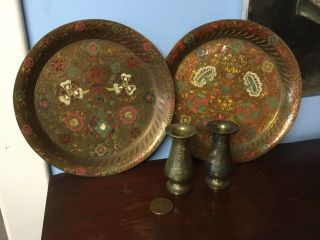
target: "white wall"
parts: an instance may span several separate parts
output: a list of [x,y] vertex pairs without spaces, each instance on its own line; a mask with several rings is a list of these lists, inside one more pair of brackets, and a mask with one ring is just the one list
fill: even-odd
[[0,61],[0,134],[0,205],[4,220],[8,236],[10,240],[37,240],[41,238],[43,218],[46,198],[48,179],[48,171],[47,166],[44,161],[33,152],[21,134],[15,119],[12,100],[12,95],[15,78],[19,67],[27,51],[23,20],[20,9],[20,0],[0,0],[0,17],[1,27],[0,50],[1,54]]

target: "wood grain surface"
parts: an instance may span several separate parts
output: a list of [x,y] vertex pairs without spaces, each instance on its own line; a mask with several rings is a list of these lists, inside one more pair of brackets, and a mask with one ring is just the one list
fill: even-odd
[[[88,178],[62,174],[51,177],[49,188],[44,223],[42,240],[82,239],[87,240],[123,239],[212,239],[223,240],[227,239],[266,240],[286,239],[295,240],[320,239],[320,139],[304,142],[280,145],[259,159],[248,163],[237,165],[234,170],[231,187],[222,192],[215,193],[204,184],[204,171],[203,162],[195,160],[195,171],[192,191],[184,196],[174,197],[165,190],[164,161],[148,161],[127,172],[112,176],[97,178]],[[158,216],[149,211],[149,202],[158,197],[169,197],[175,204],[174,210],[166,216]]]

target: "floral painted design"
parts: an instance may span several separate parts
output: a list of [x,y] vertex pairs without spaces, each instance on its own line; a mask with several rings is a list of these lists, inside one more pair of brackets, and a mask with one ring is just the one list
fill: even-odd
[[[34,102],[39,119],[45,132],[51,135],[53,141],[62,149],[89,160],[98,161],[109,154],[117,154],[140,138],[146,128],[152,123],[156,101],[154,87],[163,86],[158,82],[166,80],[168,72],[159,72],[155,75],[147,72],[140,56],[133,54],[131,49],[109,41],[105,39],[92,38],[77,41],[61,49],[49,59],[39,73],[39,81],[35,87],[36,91]],[[86,174],[92,174],[92,169],[83,165],[72,168],[68,166],[65,170],[74,172],[76,167],[86,167]],[[106,87],[113,87],[113,83],[118,83],[113,91],[109,92]],[[147,41],[141,41],[137,49],[142,50],[142,45]],[[140,119],[140,109],[143,115]],[[33,128],[33,135],[36,136]],[[168,89],[164,89],[166,94]],[[121,70],[128,69],[128,71]]]
[[16,91],[14,93],[14,99],[17,101],[21,102],[25,100],[25,92],[20,90]]
[[32,58],[31,57],[27,57],[27,59],[26,57],[23,63],[23,66],[27,69],[29,69],[33,67],[34,63]]
[[74,84],[70,81],[72,80],[67,80],[65,81],[60,83],[59,86],[64,90],[62,94],[58,97],[59,101],[65,104],[66,105],[70,105],[72,97],[73,98],[82,99],[83,97],[83,92],[81,88],[74,86]]
[[237,53],[243,49],[244,47],[243,41],[237,39],[233,39],[235,40],[232,40],[231,46],[233,51],[236,53]]
[[185,115],[184,115],[185,114],[181,115],[180,120],[180,122],[186,124],[190,124],[192,119],[191,116]]
[[100,48],[98,44],[95,42],[90,42],[87,47],[87,49],[86,47],[88,53],[91,55],[97,55],[97,52],[98,54]]
[[[261,152],[261,142],[265,142],[268,149],[283,133],[277,136],[273,133],[281,131],[282,121],[286,121],[286,117],[281,119],[276,117],[280,114],[284,116],[291,111],[295,112],[296,108],[290,109],[284,102],[292,102],[291,94],[297,90],[299,99],[300,90],[298,85],[286,82],[287,77],[300,81],[297,71],[295,59],[287,48],[278,37],[269,30],[258,25],[240,21],[226,20],[195,29],[190,33],[194,35],[195,43],[188,34],[178,42],[167,58],[168,65],[172,68],[176,92],[175,119],[182,123],[188,123],[191,117],[191,124],[198,128],[194,156],[205,160],[210,144],[210,136],[206,136],[207,128],[200,129],[197,124],[205,120],[225,119],[239,124],[239,132],[235,134],[231,141],[231,149],[235,162],[240,162],[254,159],[266,151]],[[206,79],[205,66],[216,67],[213,81]],[[283,88],[283,84],[291,88],[288,98],[284,98],[283,92],[289,91]],[[286,77],[279,73],[279,66],[281,71],[286,72]],[[278,66],[278,59],[283,59],[283,63]],[[206,57],[204,49],[209,51]],[[199,72],[203,68],[203,77]],[[290,73],[295,72],[295,77]],[[282,67],[287,66],[288,70]]]
[[248,101],[244,101],[237,107],[236,114],[237,119],[241,121],[242,123],[246,124],[250,124],[257,120],[257,119],[259,115],[259,111],[257,105]]
[[94,130],[101,136],[105,138],[106,137],[107,137],[112,130],[112,127],[110,123],[105,119],[101,119],[97,121],[94,126]]
[[230,86],[226,85],[222,85],[221,88],[221,93],[224,95],[230,95],[232,90]]
[[152,47],[152,44],[149,42],[145,42],[143,45],[143,49],[146,51],[151,51]]
[[80,68],[77,66],[73,65],[69,65],[65,70],[66,73],[68,77],[73,78],[81,77],[79,76],[81,75]]
[[243,78],[244,82],[245,87],[246,85],[246,90],[251,97],[259,97],[262,90],[262,85],[263,85],[261,81],[260,80],[259,76],[257,74],[250,71],[246,72],[246,73]]
[[193,93],[187,100],[186,103],[187,107],[191,112],[196,113],[203,113],[208,105],[208,99],[207,99],[205,94],[201,92],[197,93]]
[[39,105],[41,107],[39,108],[46,109],[50,107],[50,103],[48,99],[47,98],[44,98],[40,99]]
[[136,85],[130,84],[129,83],[130,79],[131,81],[132,75],[130,74],[122,73],[121,76],[122,82],[121,84],[115,83],[114,83],[112,88],[105,88],[109,91],[113,91],[117,94],[119,94],[123,91],[121,90],[125,90],[125,91],[129,96],[133,95],[133,94],[136,89]]
[[122,29],[121,25],[119,24],[114,24],[112,27],[112,31],[115,33],[119,33]]
[[279,37],[277,35],[273,34],[271,35],[267,38],[267,40],[270,45],[274,45],[278,43],[279,39]]
[[69,134],[64,134],[60,136],[59,135],[59,140],[62,144],[66,145],[71,143],[72,141],[72,136]]
[[214,100],[218,99],[221,95],[221,92],[219,88],[213,88],[210,92],[210,96],[209,94],[210,99]]
[[229,72],[226,73],[226,78],[232,80],[235,76],[233,73]]
[[114,63],[111,65],[111,69],[113,73],[118,73],[122,70],[121,69],[120,63],[116,62],[118,63]]
[[135,121],[137,117],[137,109],[133,106],[124,106],[126,107],[122,107],[119,112],[119,117],[121,122],[126,125],[133,124]]
[[207,53],[209,52],[208,49],[204,48],[199,48],[197,51],[197,53],[201,59],[202,58],[204,57],[209,54]]
[[199,87],[203,87],[205,84],[206,86],[207,81],[213,81],[216,75],[217,75],[216,70],[217,69],[213,66],[205,66],[207,67],[202,67],[199,69],[197,71],[193,79],[192,83],[193,85]]
[[106,146],[102,144],[98,144],[95,149],[95,154],[96,152],[97,156],[101,156],[105,155],[106,151],[107,153],[107,148]]
[[147,91],[144,96],[143,98],[146,103],[153,103],[155,99],[155,96],[153,91]]
[[80,175],[84,175],[86,173],[86,169],[83,167],[77,167],[76,170],[76,174],[82,176]]
[[65,116],[64,121],[65,127],[69,130],[73,132],[81,131],[84,127],[84,118],[80,112],[72,112],[70,113],[69,113]]
[[60,72],[64,70],[64,60],[62,59],[57,59],[53,60],[50,64],[52,69],[57,72]]
[[91,82],[94,83],[102,83],[105,75],[105,70],[100,66],[94,65],[90,67],[86,73],[86,79]]
[[136,139],[140,136],[142,132],[140,128],[135,128],[131,130],[130,133],[131,138]]
[[77,21],[76,23],[75,21],[74,29],[77,31],[83,31],[85,28],[85,23],[82,21]]
[[186,87],[187,86],[186,82],[182,81],[176,81],[175,84],[175,89],[178,91],[183,91]]
[[28,136],[32,134],[32,128],[28,125],[26,124],[22,126],[21,130],[24,135]]
[[106,91],[103,84],[93,84],[91,87],[90,92],[91,96],[95,98],[97,101],[98,102],[104,102],[105,93]]
[[189,34],[185,36],[183,40],[185,44],[190,45],[192,45],[194,43],[195,39],[194,35],[191,33],[189,33]]
[[270,73],[272,72],[274,65],[273,63],[267,60],[262,63],[262,67],[261,67],[263,72]]
[[137,64],[138,64],[136,59],[132,56],[130,56],[127,60],[127,64],[129,68],[132,68],[137,66]]

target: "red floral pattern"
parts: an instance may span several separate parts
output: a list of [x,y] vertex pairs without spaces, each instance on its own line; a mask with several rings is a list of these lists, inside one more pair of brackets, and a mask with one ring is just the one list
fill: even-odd
[[32,134],[32,128],[28,125],[26,124],[22,126],[21,130],[24,135],[28,136]]
[[28,69],[33,67],[34,63],[32,58],[31,57],[27,57],[24,61],[23,63],[24,67]]
[[141,129],[139,128],[135,128],[130,131],[131,138],[135,139],[139,137],[141,134]]
[[144,50],[146,51],[150,51],[152,48],[152,44],[149,42],[145,42],[143,45]]
[[148,103],[150,103],[154,102],[155,98],[154,93],[151,91],[147,91],[145,95],[144,96],[144,101]]
[[98,144],[96,148],[95,147],[95,152],[97,155],[98,156],[103,156],[107,151],[107,150],[106,146],[102,144]]
[[124,106],[126,107],[122,107],[119,112],[119,117],[122,123],[126,125],[134,123],[137,117],[137,111],[135,107],[133,106]]
[[83,21],[79,21],[75,23],[74,28],[76,31],[83,31],[85,28],[85,23]]
[[127,64],[129,68],[132,68],[137,66],[137,60],[132,56],[130,56],[127,60]]
[[72,139],[71,135],[67,134],[64,134],[59,137],[59,141],[63,144],[67,144],[71,143]]
[[86,169],[83,167],[79,167],[77,168],[76,169],[76,174],[82,176],[80,175],[84,175],[86,173]]
[[204,95],[200,93],[193,93],[187,100],[187,106],[191,112],[196,113],[201,112],[199,113],[203,112],[206,108],[209,102],[205,95]]
[[79,131],[83,129],[84,127],[84,119],[80,112],[74,112],[73,113],[69,113],[64,119],[64,123],[66,128],[73,132]]
[[103,68],[99,66],[94,65],[90,67],[86,74],[86,78],[90,81],[94,83],[101,83],[103,80],[105,73]]
[[60,72],[64,70],[64,60],[62,59],[56,59],[52,61],[50,65],[51,65],[52,69],[58,72]]

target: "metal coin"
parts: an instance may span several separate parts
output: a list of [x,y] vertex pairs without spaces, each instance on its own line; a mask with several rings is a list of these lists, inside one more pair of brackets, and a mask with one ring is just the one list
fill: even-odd
[[155,199],[150,202],[150,206],[149,207],[151,211],[152,212],[157,215],[165,215],[171,212],[174,206],[172,201],[166,198],[160,197]]

